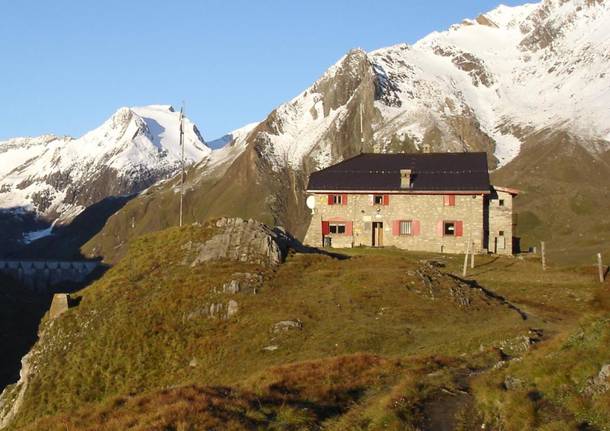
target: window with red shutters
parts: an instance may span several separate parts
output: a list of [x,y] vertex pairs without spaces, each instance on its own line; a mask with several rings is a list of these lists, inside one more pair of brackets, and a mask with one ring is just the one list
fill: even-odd
[[456,196],[454,195],[444,195],[444,205],[447,206],[455,206],[456,198],[455,200]]
[[345,194],[329,194],[328,197],[328,205],[346,205],[347,203],[347,195]]
[[452,236],[459,237],[463,236],[463,221],[442,221],[443,230],[442,231],[444,236]]
[[392,223],[392,234],[395,236],[415,236],[420,234],[420,222],[417,220],[394,220]]
[[443,235],[446,236],[456,236],[456,222],[452,221],[444,221],[443,224]]

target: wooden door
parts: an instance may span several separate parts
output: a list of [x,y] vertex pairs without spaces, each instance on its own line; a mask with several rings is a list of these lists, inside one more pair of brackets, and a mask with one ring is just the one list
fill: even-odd
[[382,247],[383,245],[383,223],[381,222],[373,222],[372,231],[372,243],[373,247]]

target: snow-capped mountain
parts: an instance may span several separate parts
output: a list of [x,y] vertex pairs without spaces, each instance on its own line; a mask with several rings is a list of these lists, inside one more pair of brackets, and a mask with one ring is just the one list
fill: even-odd
[[[153,105],[135,108],[121,108],[101,126],[79,138],[60,137],[48,135],[35,138],[18,138],[0,142],[0,209],[11,209],[17,212],[31,212],[51,220],[68,221],[88,206],[107,197],[136,193],[156,182],[174,175],[180,167],[181,153],[179,142],[179,114],[170,106]],[[184,118],[185,161],[189,164],[197,163],[211,153],[196,127],[191,121]]]
[[[365,141],[378,151],[392,151],[392,141],[417,151],[425,144],[438,151],[488,150],[502,167],[517,155],[528,134],[547,128],[561,129],[591,140],[589,151],[598,152],[610,148],[610,3],[602,0],[546,0],[540,3],[513,7],[501,6],[473,20],[467,20],[443,32],[434,32],[413,45],[398,45],[366,53],[357,49],[346,55],[310,88],[272,113],[268,120],[269,130],[261,131],[265,152],[276,167],[289,166],[299,169],[305,157],[312,156],[318,168],[337,160],[337,141],[343,139],[333,131],[342,129],[360,110],[364,111],[362,130]],[[360,124],[351,124],[349,128],[356,128],[350,138],[359,137]]]

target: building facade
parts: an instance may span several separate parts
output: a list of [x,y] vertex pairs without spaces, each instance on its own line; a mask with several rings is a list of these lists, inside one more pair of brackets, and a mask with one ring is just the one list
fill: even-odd
[[513,254],[513,199],[517,192],[511,189],[490,186],[486,153],[429,153],[425,154],[362,154],[311,175],[308,187],[308,204],[313,214],[304,242],[309,245],[341,248],[359,246],[395,246],[402,249],[446,253],[464,253],[470,243],[477,253],[491,252],[501,254]]

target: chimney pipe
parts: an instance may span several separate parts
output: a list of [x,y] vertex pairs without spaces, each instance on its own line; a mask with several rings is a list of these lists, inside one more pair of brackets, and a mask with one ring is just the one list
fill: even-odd
[[412,173],[411,169],[401,169],[400,172],[401,181],[400,188],[403,189],[410,189],[411,187]]

